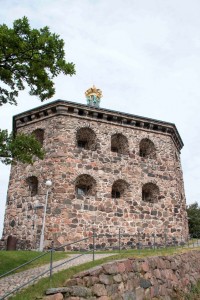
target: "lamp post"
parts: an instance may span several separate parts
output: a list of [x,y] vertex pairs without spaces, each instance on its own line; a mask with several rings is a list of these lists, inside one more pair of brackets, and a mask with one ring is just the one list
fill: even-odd
[[165,242],[164,240],[165,244],[165,249],[167,246],[167,234],[168,230],[166,226],[164,228],[164,238]]
[[142,243],[141,245],[140,241],[142,230],[142,228],[140,227],[137,228],[138,234],[138,249],[141,249],[142,247]]
[[37,234],[37,212],[39,209],[43,209],[44,208],[44,204],[38,202],[40,201],[36,200],[34,204],[34,212],[33,221],[34,237],[35,249],[36,249],[40,250],[39,249],[37,245],[38,243]]
[[40,241],[39,251],[43,251],[44,241],[44,234],[45,222],[46,214],[47,206],[48,198],[49,190],[52,185],[52,181],[51,180],[47,180],[45,184],[47,188],[46,199],[45,198],[44,212],[42,226]]

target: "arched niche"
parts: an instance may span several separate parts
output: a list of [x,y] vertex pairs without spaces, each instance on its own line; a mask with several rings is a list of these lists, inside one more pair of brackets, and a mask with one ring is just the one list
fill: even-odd
[[91,128],[85,127],[78,129],[76,135],[76,139],[77,147],[81,149],[92,150],[96,150],[97,143],[96,139],[96,135],[94,131]]
[[129,150],[127,137],[120,133],[117,133],[111,136],[111,150],[112,152],[116,152],[122,154],[128,154]]
[[129,185],[125,180],[119,179],[114,182],[112,186],[111,197],[115,199],[119,198],[123,198],[126,194],[128,190]]
[[75,191],[77,196],[94,196],[96,192],[96,183],[95,179],[91,176],[87,174],[82,174],[78,176],[75,181]]
[[157,185],[153,183],[147,183],[143,185],[142,190],[142,200],[149,203],[154,203],[158,202],[159,196],[159,189]]
[[34,135],[38,142],[40,142],[41,145],[43,145],[44,139],[44,130],[42,129],[37,129],[33,131],[32,134]]
[[34,196],[38,194],[38,180],[36,176],[31,176],[26,179],[27,186],[28,184],[28,189],[30,193],[31,196]]
[[144,158],[148,158],[155,159],[156,157],[156,151],[154,143],[149,139],[147,138],[145,138],[141,140],[139,148],[139,155]]

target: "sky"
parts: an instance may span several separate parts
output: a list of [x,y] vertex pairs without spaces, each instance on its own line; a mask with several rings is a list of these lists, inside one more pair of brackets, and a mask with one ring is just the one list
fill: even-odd
[[[181,152],[181,156],[187,203],[200,202],[199,190],[200,178],[200,158],[199,154],[200,138],[200,124],[199,120],[200,110],[200,20],[199,16],[200,6],[199,0],[170,0],[166,1],[160,0],[37,0],[0,0],[0,24],[4,23],[11,28],[13,21],[24,16],[28,17],[31,27],[36,28],[49,27],[50,31],[60,35],[65,43],[66,60],[76,64],[76,75],[71,77],[60,75],[55,79],[56,94],[45,103],[60,99],[82,103],[86,103],[84,92],[94,84],[102,90],[103,96],[101,103],[101,107],[175,123],[184,143],[184,147]],[[27,89],[19,94],[18,101],[18,106],[5,105],[0,108],[0,129],[12,130],[12,116],[43,104],[37,97],[30,96]],[[0,163],[0,237],[2,232],[9,172],[9,168]]]

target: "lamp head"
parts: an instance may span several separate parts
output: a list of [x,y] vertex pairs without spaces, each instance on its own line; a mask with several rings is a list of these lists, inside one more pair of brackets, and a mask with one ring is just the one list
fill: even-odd
[[45,183],[45,184],[47,187],[51,187],[52,185],[52,181],[51,180],[47,180]]

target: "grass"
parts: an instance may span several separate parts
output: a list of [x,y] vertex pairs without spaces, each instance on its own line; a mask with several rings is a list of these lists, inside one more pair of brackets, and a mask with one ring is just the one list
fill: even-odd
[[[40,252],[32,251],[0,251],[0,275],[1,275],[8,271],[13,269],[18,266],[27,262],[35,258],[41,254]],[[46,264],[50,262],[50,253],[49,253],[37,260],[24,267],[20,268],[19,271],[23,271],[32,268],[40,266]],[[64,252],[54,252],[53,255],[53,261],[63,259],[68,257],[68,253]]]
[[[74,267],[68,269],[60,272],[53,275],[51,283],[49,278],[44,278],[35,284],[18,293],[17,295],[8,299],[17,300],[31,300],[40,299],[44,296],[44,292],[50,287],[56,287],[63,286],[64,282],[75,274],[106,262],[119,259],[130,258],[130,257],[139,258],[150,256],[169,255],[178,254],[193,250],[194,249],[172,248],[166,248],[168,249],[152,250],[134,250],[122,251],[118,254],[98,260],[90,262]],[[193,300],[196,298],[187,298],[187,300]]]
[[[1,275],[8,271],[13,269],[18,266],[27,262],[32,259],[33,259],[37,257],[42,253],[35,251],[0,251],[0,275]],[[168,254],[166,253],[173,254],[175,250],[176,252],[175,248],[166,248],[168,249],[162,248],[164,249],[156,250],[149,249],[143,250],[121,250],[121,253],[129,255],[137,255],[141,252],[143,256],[154,255],[162,255]],[[28,265],[19,269],[17,272],[23,271],[32,268],[40,266],[49,263],[50,259],[50,253],[49,253],[44,256]],[[53,255],[53,261],[59,260],[60,259],[67,258],[68,254],[77,254],[81,252],[54,252]],[[118,249],[113,251],[96,251],[95,253],[99,254],[104,253],[112,253],[117,254],[119,253]],[[12,274],[15,273],[14,271]]]
[[200,299],[200,282],[199,280],[195,286],[192,286],[191,290],[189,294],[185,295],[185,299],[183,300],[195,300]]
[[175,299],[182,300],[195,300],[200,299],[200,281],[198,281],[197,284],[192,286],[190,291],[189,293],[185,293],[181,291],[179,291],[176,297],[176,299],[174,297],[174,300],[177,300]]

